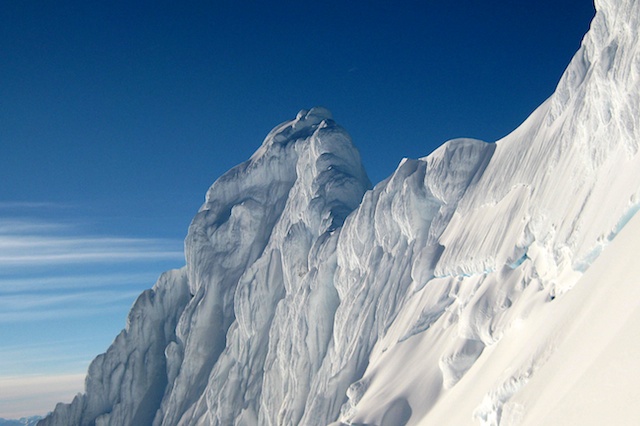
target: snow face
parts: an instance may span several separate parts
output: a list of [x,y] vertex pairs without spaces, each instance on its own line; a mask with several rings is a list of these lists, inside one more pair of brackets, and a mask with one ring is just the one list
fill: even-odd
[[[93,361],[87,377],[86,392],[69,405],[61,404],[41,425],[89,425],[294,425],[356,424],[397,425],[440,424],[601,424],[608,410],[584,403],[606,386],[610,404],[640,397],[626,372],[634,369],[636,346],[628,343],[637,332],[639,303],[629,271],[637,243],[640,182],[640,50],[638,1],[599,1],[592,26],[554,93],[513,133],[493,144],[469,139],[451,140],[425,158],[403,160],[392,175],[372,189],[348,135],[323,107],[300,112],[295,119],[277,126],[249,160],[226,173],[211,186],[185,240],[186,268],[168,273],[133,306],[126,329],[107,352]],[[619,409],[618,425],[638,418],[637,409]]]
[[[180,321],[178,336],[184,343],[184,356],[180,372],[156,419],[158,424],[229,424],[238,418],[246,418],[246,422],[255,423],[259,415],[268,415],[260,408],[262,394],[283,386],[301,389],[286,396],[308,394],[302,375],[313,375],[313,364],[322,359],[321,352],[330,337],[332,315],[337,299],[332,281],[332,261],[337,232],[348,214],[359,204],[363,194],[370,184],[348,135],[332,121],[328,110],[315,108],[307,112],[302,110],[294,120],[276,127],[251,159],[221,177],[209,190],[205,204],[193,221],[185,244],[189,268],[189,280],[194,296]],[[288,339],[277,335],[282,328],[301,333],[297,357],[286,354]],[[297,422],[303,409],[299,401],[285,402],[285,395],[274,394],[271,398],[290,405],[291,422]],[[269,368],[275,361],[268,354],[273,351],[285,351],[281,360],[301,364],[281,366],[283,371]],[[297,318],[297,305],[308,305],[310,298],[315,306],[309,318]],[[278,380],[273,386],[262,386],[263,381]]]
[[58,404],[55,411],[37,424],[42,425],[119,425],[149,424],[163,396],[163,390],[171,380],[172,367],[169,357],[165,357],[165,352],[169,353],[176,340],[176,324],[189,298],[186,273],[184,269],[165,272],[159,279],[153,288],[142,293],[135,302],[127,318],[127,326],[116,338],[105,354],[100,355],[91,363],[85,382],[85,394],[78,394],[71,404]]

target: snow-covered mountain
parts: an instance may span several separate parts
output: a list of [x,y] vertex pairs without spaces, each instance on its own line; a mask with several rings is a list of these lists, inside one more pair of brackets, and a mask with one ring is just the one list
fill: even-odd
[[39,425],[258,425],[579,424],[637,424],[640,418],[637,383],[640,378],[640,280],[634,272],[635,254],[640,251],[640,217],[633,217],[640,205],[640,3],[636,0],[598,0],[593,24],[553,95],[510,135],[492,144],[470,139],[451,140],[423,159],[402,161],[393,175],[371,189],[357,151],[326,109],[314,108],[275,128],[248,161],[228,171],[211,186],[185,240],[186,267],[166,273],[134,303],[125,328],[106,353],[97,357],[89,367],[85,393],[57,409]]
[[32,416],[30,417],[25,417],[18,419],[6,419],[0,418],[0,426],[35,426],[42,417],[38,416]]

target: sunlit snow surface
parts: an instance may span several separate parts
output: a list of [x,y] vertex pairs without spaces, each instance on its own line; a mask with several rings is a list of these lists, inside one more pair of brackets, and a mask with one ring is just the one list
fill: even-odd
[[598,10],[591,29],[552,96],[516,131],[494,144],[467,139],[449,141],[426,158],[403,161],[393,175],[372,189],[349,137],[324,108],[314,108],[275,128],[251,159],[226,173],[209,189],[204,204],[192,222],[185,244],[187,267],[165,274],[152,290],[143,293],[129,315],[128,326],[105,355],[98,356],[89,369],[85,393],[68,405],[59,405],[43,425],[154,425],[435,424],[634,424],[640,420],[638,381],[640,294],[633,263],[640,244],[640,223],[636,216],[640,193],[640,36],[640,4],[636,1],[596,1]]

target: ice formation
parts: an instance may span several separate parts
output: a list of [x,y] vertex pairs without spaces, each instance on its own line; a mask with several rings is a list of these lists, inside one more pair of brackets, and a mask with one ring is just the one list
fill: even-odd
[[634,216],[640,205],[640,3],[634,0],[600,0],[592,26],[554,93],[517,130],[494,144],[468,139],[451,140],[425,158],[402,161],[392,176],[371,189],[357,151],[326,109],[314,108],[275,128],[252,158],[223,175],[209,189],[205,202],[191,224],[185,244],[186,267],[165,273],[152,289],[142,294],[131,310],[126,327],[106,353],[97,357],[88,370],[85,393],[59,407],[39,425],[236,425],[603,424],[629,424],[640,419],[637,360],[640,356],[640,293],[633,262],[640,247],[640,219]]

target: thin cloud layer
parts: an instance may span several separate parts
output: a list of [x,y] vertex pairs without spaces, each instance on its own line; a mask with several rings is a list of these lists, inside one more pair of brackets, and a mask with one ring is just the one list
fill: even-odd
[[[0,416],[17,418],[24,415],[45,414],[54,408],[56,402],[69,401],[82,390],[86,369],[91,359],[107,347],[110,341],[124,325],[125,314],[142,290],[152,287],[162,271],[184,265],[183,241],[177,240],[99,234],[91,231],[90,219],[67,216],[72,210],[50,203],[24,203],[0,202],[0,339],[3,343],[0,353]],[[94,331],[94,327],[112,330],[106,339]],[[44,209],[50,214],[45,219],[40,212]]]
[[[37,414],[44,415],[53,410],[57,402],[64,401],[70,402],[83,386],[85,374],[70,374],[68,375],[44,376],[16,377],[0,377],[0,411],[6,418],[17,418]],[[34,413],[34,407],[38,407],[40,413]]]
[[0,293],[9,294],[35,291],[39,292],[61,290],[83,289],[107,287],[129,286],[133,283],[147,282],[152,284],[159,277],[157,271],[142,273],[117,273],[44,276],[41,273],[34,277],[30,276],[20,276],[4,278],[0,280]]
[[108,311],[124,302],[128,305],[140,294],[138,290],[124,292],[118,291],[98,291],[64,294],[45,295],[33,294],[24,294],[7,296],[3,295],[0,301],[0,324],[14,322],[38,321],[43,320],[87,316],[94,316],[101,312]]
[[[60,316],[66,317],[90,315],[97,310],[108,310],[111,306],[135,299],[141,288],[151,287],[160,273],[155,262],[162,261],[173,263],[177,267],[182,266],[184,259],[181,242],[164,239],[83,235],[80,228],[61,222],[9,217],[5,218],[0,217],[0,323],[39,320]],[[125,262],[137,272],[126,273]]]
[[62,339],[58,338],[52,338],[11,345],[0,346],[0,378],[25,376],[24,366],[28,364],[35,365],[45,365],[54,361],[61,367],[56,370],[43,369],[30,371],[29,376],[46,373],[56,374],[66,373],[70,365],[84,369],[88,366],[89,362],[95,354],[87,354],[86,343],[82,339],[66,337]]
[[[0,224],[0,267],[21,267],[31,265],[41,266],[55,264],[86,263],[124,262],[154,260],[180,260],[184,259],[183,252],[175,242],[166,239],[98,237],[81,235],[76,237],[58,233],[65,228],[56,224],[36,223],[30,226],[22,222],[18,227],[14,228],[6,224]],[[52,236],[51,231],[55,232]]]

